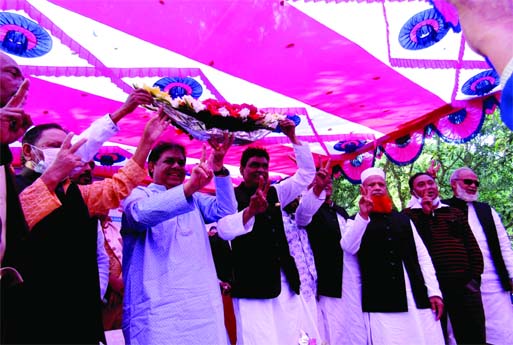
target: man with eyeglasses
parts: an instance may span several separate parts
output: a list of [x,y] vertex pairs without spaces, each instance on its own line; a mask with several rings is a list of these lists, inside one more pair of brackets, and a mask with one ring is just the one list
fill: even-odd
[[[410,192],[414,198],[411,206],[401,211],[412,220],[430,255],[436,271],[436,275],[443,295],[445,309],[441,321],[447,344],[452,336],[458,344],[485,344],[485,318],[480,290],[481,275],[483,271],[483,258],[477,242],[468,224],[466,215],[460,210],[446,205],[440,202],[438,185],[434,177],[426,172],[420,172],[413,175],[409,180]],[[448,324],[448,318],[452,327],[452,334]]]
[[[154,182],[148,186],[136,188],[124,201],[122,223],[123,253],[122,272],[125,288],[124,292],[122,328],[126,343],[135,344],[227,344],[221,293],[205,224],[220,221],[222,217],[233,215],[232,221],[238,225],[230,228],[240,232],[230,233],[233,237],[252,229],[249,221],[260,208],[252,203],[238,214],[233,184],[228,171],[223,164],[224,158],[234,139],[232,135],[225,134],[222,138],[210,138],[209,143],[212,148],[210,157],[207,161],[205,145],[199,163],[191,169],[190,178],[186,180],[186,148],[179,143],[164,141],[157,144],[148,156],[148,171]],[[212,196],[199,191],[214,179],[216,195]],[[254,199],[266,208],[264,196]],[[223,224],[217,223],[219,234],[223,236]]]
[[481,290],[486,322],[486,341],[490,344],[513,344],[513,306],[510,299],[513,288],[513,252],[509,238],[498,214],[489,204],[477,201],[479,194],[479,179],[473,170],[467,167],[462,167],[454,171],[450,178],[451,186],[454,194],[452,199],[443,200],[444,203],[462,210],[467,214],[469,224],[483,254],[484,266],[484,271],[482,275]]

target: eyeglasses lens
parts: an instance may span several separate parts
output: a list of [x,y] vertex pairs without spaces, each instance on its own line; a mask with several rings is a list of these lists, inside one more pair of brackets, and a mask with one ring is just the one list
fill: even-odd
[[479,181],[471,179],[463,179],[464,184],[469,185],[469,186],[473,184],[474,184],[477,186],[475,187],[479,187],[480,183]]

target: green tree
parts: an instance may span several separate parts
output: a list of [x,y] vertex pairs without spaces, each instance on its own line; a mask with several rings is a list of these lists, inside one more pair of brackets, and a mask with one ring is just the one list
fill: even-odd
[[[462,144],[447,143],[436,135],[425,141],[423,152],[415,162],[406,166],[399,166],[389,161],[384,154],[381,159],[376,161],[375,165],[384,169],[387,175],[388,188],[397,209],[403,209],[411,197],[408,184],[408,180],[414,173],[427,170],[432,159],[439,160],[441,167],[437,178],[442,198],[452,197],[452,192],[449,181],[450,176],[454,169],[464,166],[472,168],[479,177],[481,183],[479,200],[489,202],[501,216],[504,225],[511,238],[513,236],[513,133],[500,120],[499,112],[497,111],[485,119],[481,132],[474,139]],[[334,200],[347,209],[350,214],[358,212],[359,186],[340,179],[334,182]]]

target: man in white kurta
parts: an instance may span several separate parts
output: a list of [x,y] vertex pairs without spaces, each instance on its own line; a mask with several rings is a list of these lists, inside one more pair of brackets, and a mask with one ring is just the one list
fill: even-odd
[[[300,325],[299,274],[295,263],[290,253],[283,227],[281,205],[287,205],[301,193],[313,179],[315,172],[315,167],[310,149],[307,144],[302,143],[296,138],[294,123],[290,120],[284,120],[280,122],[280,127],[293,144],[298,170],[294,175],[278,184],[271,186],[267,194],[268,208],[255,216],[255,223],[250,233],[236,238],[228,238],[219,230],[220,237],[231,241],[232,254],[234,269],[234,280],[232,286],[232,292],[237,328],[237,343],[246,345],[275,344],[297,344],[301,334]],[[269,155],[263,148],[250,147],[243,152],[240,168],[244,181],[235,189],[239,211],[246,206],[260,183],[268,183]]]
[[321,337],[318,321],[318,315],[316,295],[317,295],[317,275],[314,258],[306,230],[297,226],[295,218],[296,207],[299,205],[299,197],[282,210],[284,227],[285,233],[289,247],[290,253],[294,259],[298,270],[301,284],[299,297],[301,306],[300,317],[300,327],[305,333],[303,338],[308,341],[315,341],[318,343],[325,339]]
[[511,294],[513,290],[513,250],[507,233],[497,212],[487,204],[477,201],[478,197],[479,180],[474,171],[466,167],[455,170],[451,176],[450,180],[453,191],[455,197],[442,201],[452,206],[459,208],[468,214],[468,222],[482,252],[484,264],[484,270],[481,276],[481,293],[485,315],[486,341],[490,344],[513,344],[513,305],[511,299]]
[[[229,143],[223,145],[214,147],[214,156],[222,151],[211,170],[204,158],[192,170],[190,179],[184,183],[185,175],[185,150],[181,145],[166,143],[158,144],[150,153],[148,168],[155,182],[146,187],[137,187],[123,203],[124,213],[122,231],[124,245],[123,254],[124,301],[123,306],[123,331],[127,344],[227,344],[226,330],[224,324],[222,300],[209,242],[204,224],[218,221],[222,217],[236,212],[236,202],[231,179],[221,162]],[[216,189],[216,197],[196,192],[211,180],[213,172]]]
[[[403,254],[395,253],[393,249],[386,253],[382,261],[387,265],[397,266],[395,258],[399,255],[399,262],[402,267],[398,270],[392,267],[391,271],[398,272],[391,279],[403,279],[405,295],[407,311],[368,311],[364,312],[367,325],[369,343],[386,345],[407,343],[431,345],[436,344],[445,344],[439,318],[442,313],[441,295],[433,266],[429,255],[413,224],[409,221],[414,242],[413,247],[401,253],[410,253],[415,250],[417,258],[407,257]],[[362,173],[362,197],[359,203],[360,211],[355,217],[355,221],[347,225],[347,230],[341,240],[342,247],[348,253],[359,256],[360,271],[363,272],[361,252],[361,246],[374,219],[376,212],[382,214],[376,219],[382,219],[387,225],[378,231],[386,239],[382,242],[373,244],[375,248],[382,247],[388,245],[387,241],[396,241],[403,237],[403,243],[411,243],[408,241],[404,242],[404,236],[410,236],[405,234],[400,235],[394,234],[394,222],[388,223],[387,218],[399,216],[397,212],[391,211],[391,202],[387,211],[378,210],[378,202],[387,195],[384,171],[377,168],[369,168]],[[424,283],[425,288],[417,285],[417,289],[424,289],[427,293],[432,310],[428,308],[417,308],[418,302],[414,297],[414,291],[412,278],[406,268],[407,261],[411,262],[417,259],[422,280],[417,275],[413,275],[413,279]],[[389,297],[386,293],[379,297],[385,302]],[[362,301],[364,308],[367,302],[364,294]],[[362,292],[365,287],[363,283]],[[389,302],[384,304],[390,306]]]
[[[361,303],[361,284],[357,257],[339,249],[341,237],[345,231],[347,213],[335,207],[331,200],[332,182],[329,173],[324,167],[317,172],[313,186],[303,196],[296,212],[296,218],[298,225],[302,228],[307,226],[311,223],[314,216],[319,217],[309,231],[314,231],[318,233],[314,243],[318,246],[317,251],[318,255],[316,265],[324,265],[320,268],[321,274],[329,274],[333,277],[324,277],[325,281],[323,288],[327,292],[319,293],[318,298],[319,322],[323,329],[323,337],[330,345],[367,345],[367,333]],[[327,266],[337,266],[341,270],[338,281]],[[324,233],[321,241],[319,235]],[[336,259],[341,256],[341,262]]]

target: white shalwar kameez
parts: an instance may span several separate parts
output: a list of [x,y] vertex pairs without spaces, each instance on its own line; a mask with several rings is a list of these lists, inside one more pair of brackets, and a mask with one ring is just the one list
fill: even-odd
[[[319,296],[318,307],[319,326],[321,329],[322,337],[330,345],[367,345],[367,331],[362,310],[361,299],[361,282],[359,266],[357,257],[344,251],[343,255],[342,276],[342,298]],[[302,227],[306,227],[311,222],[312,218],[326,200],[326,192],[323,190],[319,196],[316,196],[312,189],[303,194],[301,203],[296,212],[297,223]],[[342,238],[346,229],[346,220],[337,213],[337,218]]]
[[300,317],[300,329],[306,334],[305,338],[311,341],[315,339],[316,343],[320,343],[325,338],[321,338],[318,322],[318,310],[316,297],[317,293],[317,275],[313,253],[309,243],[307,231],[303,228],[298,228],[295,219],[282,210],[284,227],[285,233],[289,247],[289,250],[296,264],[300,278],[300,293],[299,297],[301,306]]
[[[481,287],[481,291],[486,323],[486,340],[488,344],[501,345],[509,345],[513,344],[513,305],[511,299],[511,292],[504,291],[494,265],[485,234],[476,214],[474,207],[472,203],[468,203],[468,221],[474,235],[478,243],[483,256],[484,264],[484,271],[482,275]],[[509,276],[513,278],[513,252],[509,238],[497,212],[492,208],[492,214],[497,231],[502,254]]]
[[369,343],[368,338],[367,324],[362,311],[361,298],[361,282],[359,265],[357,257],[344,251],[343,259],[342,298],[336,298],[323,296],[319,296],[319,301],[320,317],[324,326],[329,345],[365,345]]
[[[377,312],[364,312],[364,316],[367,327],[369,344],[378,345],[410,344],[421,345],[444,345],[444,338],[440,321],[436,321],[434,313],[431,309],[417,309],[414,300],[408,275],[403,263],[404,276],[408,308],[408,312],[381,313]],[[418,234],[415,226],[411,223],[412,230],[420,267],[423,275],[429,296],[442,296],[431,259],[424,244]],[[341,241],[343,249],[349,253],[356,255],[360,247],[362,237],[370,220],[365,220],[357,213],[354,222],[348,222],[347,229]]]
[[225,216],[236,218],[241,226],[232,228],[242,233],[246,230],[242,225],[242,215],[237,213],[236,202],[231,177],[214,177],[216,189],[216,197],[197,192],[189,198],[184,195],[183,184],[170,189],[153,183],[146,187],[137,187],[123,203],[127,226],[123,227],[123,277],[125,286],[123,306],[123,331],[127,344],[140,345],[158,344],[181,345],[201,345],[208,344],[223,345],[228,343],[224,321],[221,294],[205,226],[205,222],[214,222]]
[[[281,291],[278,297],[267,299],[233,298],[234,312],[236,317],[237,337],[237,345],[297,345],[300,337],[301,324],[300,315],[302,308],[300,297],[291,290],[282,270],[281,275]],[[274,185],[281,205],[287,205],[305,190],[315,175],[315,166],[310,149],[306,143],[302,145],[293,145],[298,169],[292,177],[278,184]],[[219,232],[220,237],[226,240],[230,240],[234,237],[228,237]],[[222,221],[217,224],[223,224],[226,230],[232,226]]]

